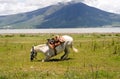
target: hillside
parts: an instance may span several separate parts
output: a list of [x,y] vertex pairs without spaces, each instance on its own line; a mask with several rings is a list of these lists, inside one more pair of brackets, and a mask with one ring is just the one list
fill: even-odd
[[100,27],[106,25],[113,25],[120,24],[120,15],[115,14],[106,12],[87,5],[82,3],[67,3],[69,4],[64,4],[52,5],[44,8],[29,12],[19,14],[4,16],[0,16],[0,28],[69,28],[86,27]]

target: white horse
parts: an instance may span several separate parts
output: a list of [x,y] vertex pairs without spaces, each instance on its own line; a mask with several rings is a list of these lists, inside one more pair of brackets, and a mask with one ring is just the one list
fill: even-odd
[[77,49],[73,47],[73,38],[67,35],[63,35],[62,37],[64,38],[65,42],[64,42],[58,46],[56,48],[56,54],[54,50],[55,49],[51,49],[48,44],[43,44],[35,46],[32,47],[31,50],[30,60],[32,61],[35,57],[36,59],[37,53],[37,52],[41,52],[45,55],[45,59],[43,60],[42,61],[42,62],[47,61],[49,61],[50,58],[64,51],[64,55],[62,56],[61,57],[62,60],[66,59],[68,56],[69,52],[69,48],[72,48],[74,52],[78,52],[78,50]]

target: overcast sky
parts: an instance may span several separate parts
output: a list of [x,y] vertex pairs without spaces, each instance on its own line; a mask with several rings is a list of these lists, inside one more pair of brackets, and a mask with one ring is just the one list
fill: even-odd
[[[17,13],[30,11],[33,10],[44,7],[50,5],[55,4],[59,2],[68,2],[72,0],[1,0],[0,1],[0,15],[13,14]],[[85,1],[83,2],[91,6],[93,6],[99,8],[103,10],[110,11],[108,12],[120,13],[120,4],[119,6],[120,0],[77,0],[75,1]],[[74,2],[75,0],[73,0]]]
[[106,11],[115,13],[119,13],[120,15],[120,0],[84,0],[86,4],[91,5],[89,6],[93,6]]

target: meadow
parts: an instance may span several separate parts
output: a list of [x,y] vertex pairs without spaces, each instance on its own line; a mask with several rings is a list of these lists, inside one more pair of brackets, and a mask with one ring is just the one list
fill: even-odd
[[[44,57],[45,56],[41,53],[38,53],[37,60],[34,60],[32,63],[30,60],[30,50],[33,45],[36,45],[46,43],[47,40],[46,39],[51,37],[54,34],[1,34],[0,37],[0,79],[120,79],[120,33],[99,34],[95,33],[89,34],[66,34],[72,36],[74,39],[74,45],[79,51],[80,52],[76,53],[71,50],[68,59],[63,61],[59,60],[63,53],[60,54],[54,57],[48,62],[41,62],[41,61]],[[59,35],[64,35],[62,34],[61,34]]]

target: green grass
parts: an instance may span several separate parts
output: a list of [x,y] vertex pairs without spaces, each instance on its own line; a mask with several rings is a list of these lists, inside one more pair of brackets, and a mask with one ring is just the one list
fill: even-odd
[[47,62],[41,62],[41,59],[45,58],[43,57],[45,56],[41,53],[38,53],[37,60],[30,62],[30,50],[33,45],[37,45],[39,44],[46,43],[46,39],[51,37],[53,35],[51,34],[16,34],[0,35],[0,79],[120,79],[120,35],[119,33],[115,34],[98,34],[95,33],[91,34],[67,34],[74,38],[74,45],[79,51],[78,53],[74,53],[71,49],[71,53],[69,55],[69,59],[67,60],[61,61],[57,61],[62,55],[63,53],[60,54],[51,59],[53,61]]

